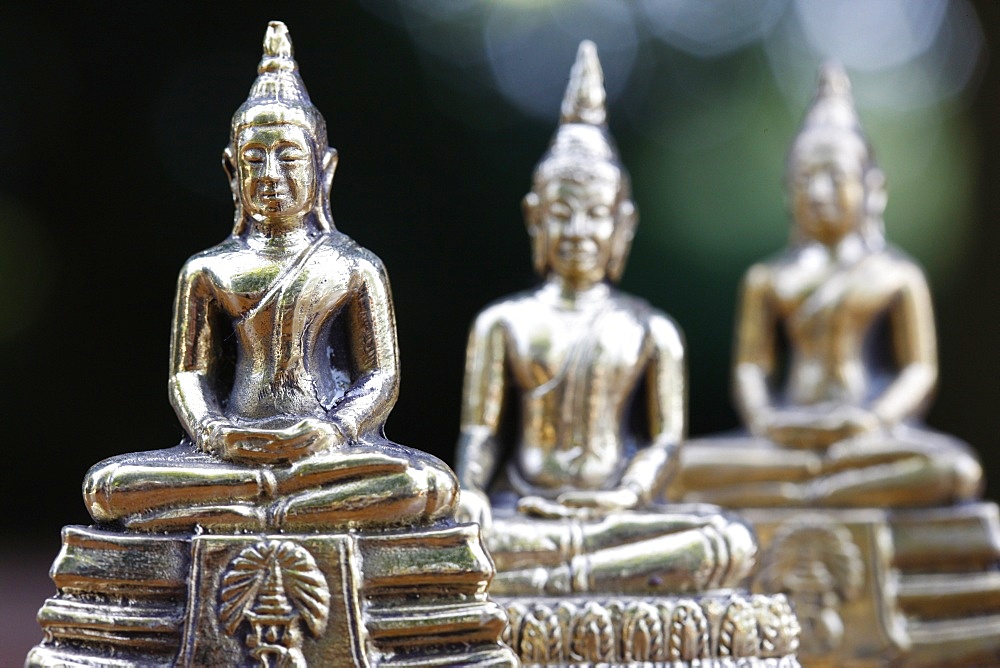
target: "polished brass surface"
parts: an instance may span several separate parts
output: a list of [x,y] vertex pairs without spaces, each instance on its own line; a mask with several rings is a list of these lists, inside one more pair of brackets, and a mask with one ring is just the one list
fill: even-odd
[[535,173],[531,191],[524,199],[524,213],[542,286],[501,300],[480,312],[469,334],[458,466],[462,489],[460,508],[465,517],[479,521],[498,572],[490,590],[512,618],[505,637],[526,666],[589,665],[751,666],[795,668],[799,627],[784,597],[757,596],[726,589],[742,581],[753,566],[758,544],[746,525],[707,505],[666,506],[659,502],[675,469],[678,445],[685,433],[686,385],[683,338],[677,326],[663,313],[611,286],[621,277],[637,219],[628,176],[607,130],[603,76],[593,43],[581,43],[563,104],[559,129]]
[[291,43],[282,23],[270,26],[257,79],[247,100],[235,114],[224,160],[237,209],[233,234],[222,243],[191,258],[181,271],[174,310],[169,388],[171,402],[188,436],[176,449],[118,456],[96,465],[86,476],[84,490],[87,507],[96,521],[142,530],[291,530],[432,522],[450,514],[458,490],[451,473],[438,459],[388,443],[381,431],[398,393],[398,357],[389,282],[379,258],[333,228],[328,199],[338,154],[327,146],[325,122],[308,97],[291,54]]
[[[491,591],[504,595],[557,594],[586,591],[643,594],[699,591],[738,583],[751,568],[757,545],[745,525],[720,515],[716,509],[665,509],[652,507],[673,472],[678,444],[685,432],[686,390],[683,340],[679,329],[668,317],[641,300],[618,291],[610,285],[621,276],[637,220],[628,178],[607,129],[603,78],[593,43],[583,42],[563,102],[561,123],[549,149],[535,171],[532,190],[524,199],[524,211],[536,268],[544,280],[539,288],[498,301],[478,315],[469,337],[457,471],[463,487],[461,504],[467,517],[480,521],[499,572]],[[510,461],[501,466],[504,411],[520,414]],[[633,418],[642,426],[633,434],[625,428]],[[494,505],[485,496],[494,482]]]
[[817,96],[789,155],[786,186],[794,224],[789,248],[776,258],[754,265],[744,277],[737,323],[733,385],[736,405],[750,435],[694,441],[685,446],[677,496],[729,506],[931,506],[976,498],[982,486],[982,469],[968,446],[953,437],[930,431],[918,423],[935,387],[938,372],[930,291],[919,265],[885,242],[882,217],[886,202],[885,179],[862,132],[853,105],[848,77],[837,65],[824,68]]
[[876,509],[848,509],[826,512],[768,509],[745,512],[753,522],[764,548],[753,584],[757,591],[786,593],[791,599],[802,628],[800,656],[805,665],[816,665],[818,660],[827,660],[834,666],[857,658],[877,662],[898,659],[911,644],[905,625],[906,620],[892,593],[899,585],[899,572],[894,567],[891,526],[886,512]]
[[84,480],[84,499],[99,528],[67,528],[52,574],[59,591],[38,614],[47,637],[28,657],[28,665],[65,665],[454,666],[513,666],[517,658],[498,641],[505,624],[505,612],[485,595],[494,570],[475,525],[454,523],[459,484],[450,469],[434,457],[388,441],[382,428],[398,394],[398,357],[393,309],[386,272],[377,257],[334,228],[328,198],[338,154],[327,146],[326,124],[304,90],[285,25],[272,21],[264,38],[264,54],[248,99],[235,114],[224,161],[237,211],[231,237],[190,259],[181,271],[174,308],[169,387],[171,401],[187,435],[172,449],[119,455],[94,466]]
[[702,668],[797,668],[799,664],[795,656],[799,635],[799,625],[787,600],[781,596],[748,595],[729,591],[711,593],[693,597],[592,596],[557,600],[542,598],[501,599],[507,606],[510,623],[504,639],[521,655],[525,666],[568,665],[697,667]]
[[735,402],[748,432],[693,439],[682,448],[680,472],[669,494],[676,499],[717,503],[737,509],[754,524],[763,551],[752,583],[755,591],[788,594],[802,625],[801,661],[810,666],[875,665],[935,666],[996,664],[1000,659],[1000,584],[994,576],[1000,562],[1000,525],[995,504],[975,502],[982,485],[981,465],[966,444],[919,423],[937,381],[935,331],[929,288],[917,263],[885,242],[882,215],[887,202],[885,183],[854,110],[847,73],[834,64],[821,69],[819,90],[789,156],[786,187],[794,225],[788,249],[776,257],[753,266],[744,277],[737,323],[733,382]]
[[[475,525],[446,525],[436,527],[365,532],[292,534],[208,534],[125,532],[89,527],[66,527],[52,574],[60,594],[47,600],[38,617],[47,638],[28,655],[28,666],[157,666],[260,665],[252,653],[298,657],[300,663],[267,665],[350,666],[516,666],[510,652],[496,643],[508,619],[502,608],[484,597],[493,570]],[[291,635],[275,633],[272,640],[254,641],[268,607],[274,631],[288,629]]]

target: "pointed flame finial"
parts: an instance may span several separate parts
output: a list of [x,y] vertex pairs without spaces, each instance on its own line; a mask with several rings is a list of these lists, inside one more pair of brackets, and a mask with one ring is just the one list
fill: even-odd
[[820,68],[817,97],[824,98],[836,97],[843,98],[851,98],[851,82],[846,72],[840,63],[833,61],[827,61]]
[[835,62],[825,62],[820,69],[816,95],[805,118],[804,128],[822,125],[837,127],[863,135],[859,119],[854,104],[850,79],[842,66]]
[[270,21],[263,40],[263,56],[258,68],[259,73],[278,71],[294,71],[298,68],[293,56],[292,42],[286,25],[280,21]]
[[606,96],[603,73],[594,43],[588,40],[580,42],[576,59],[571,71],[570,79],[561,108],[561,123],[584,123],[594,125],[602,125],[606,123]]
[[291,58],[293,55],[292,45],[287,27],[282,21],[270,21],[264,38],[263,45],[264,54],[270,56],[275,56]]

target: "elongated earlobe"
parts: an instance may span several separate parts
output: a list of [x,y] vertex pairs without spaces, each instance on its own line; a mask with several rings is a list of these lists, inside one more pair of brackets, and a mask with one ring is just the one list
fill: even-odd
[[887,198],[886,179],[883,171],[877,167],[870,167],[865,174],[864,181],[866,196],[866,212],[870,215],[881,217],[884,213],[887,203]]
[[230,187],[234,205],[234,223],[232,233],[236,235],[242,234],[246,226],[243,213],[242,201],[240,195],[238,182],[239,178],[238,169],[234,155],[231,147],[227,146],[223,151],[222,156],[222,165],[227,177]]
[[607,273],[608,281],[617,282],[621,279],[634,236],[638,215],[634,203],[629,199],[625,199],[618,204],[617,218],[615,230],[612,240],[611,254],[609,259]]
[[222,166],[231,185],[235,183],[234,179],[236,178],[237,168],[231,147],[228,146],[224,148],[222,155]]
[[330,195],[333,180],[339,158],[338,152],[333,147],[327,147],[323,153],[320,163],[320,169],[318,189],[316,196],[316,220],[320,230],[329,231],[334,228],[330,206]]
[[322,168],[324,186],[330,187],[337,166],[339,161],[339,156],[336,149],[328,147],[323,156],[321,170]]
[[536,272],[544,278],[547,270],[547,234],[541,219],[541,202],[536,192],[530,192],[522,199],[522,209],[526,226],[531,242],[533,265]]
[[866,171],[864,179],[865,192],[864,215],[862,234],[873,247],[878,247],[885,243],[885,233],[884,214],[887,204],[887,196],[886,179],[883,171],[879,168],[873,166]]

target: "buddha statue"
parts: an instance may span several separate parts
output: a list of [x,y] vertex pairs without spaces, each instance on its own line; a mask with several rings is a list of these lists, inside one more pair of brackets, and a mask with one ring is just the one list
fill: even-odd
[[735,507],[801,506],[818,507],[907,507],[942,506],[975,498],[981,489],[982,468],[968,446],[953,437],[927,429],[918,422],[930,399],[938,377],[931,295],[918,263],[885,242],[882,216],[886,203],[885,181],[858,121],[845,71],[831,64],[821,71],[819,90],[788,156],[786,185],[793,224],[790,246],[779,256],[751,267],[743,280],[737,320],[733,388],[736,406],[749,435],[724,435],[687,442],[674,496]]
[[398,356],[392,302],[386,273],[379,259],[333,227],[328,198],[338,154],[327,145],[326,125],[302,84],[285,25],[273,22],[264,40],[264,55],[249,97],[234,116],[224,160],[236,207],[234,231],[224,242],[189,259],[180,273],[173,315],[169,387],[170,400],[187,434],[173,449],[118,455],[95,465],[84,480],[86,506],[96,522],[142,531],[284,531],[430,524],[453,514],[458,488],[453,473],[438,459],[386,440],[382,427],[398,395]]
[[[675,509],[655,505],[674,471],[686,421],[684,345],[680,330],[670,318],[640,299],[621,293],[612,286],[622,275],[637,219],[628,176],[607,129],[603,76],[593,43],[582,42],[562,107],[561,122],[549,149],[534,172],[532,189],[522,202],[536,269],[544,280],[538,288],[497,301],[477,316],[468,341],[457,471],[462,488],[460,507],[465,517],[479,521],[498,572],[490,591],[496,595],[550,595],[586,592],[653,595],[701,591],[737,584],[752,567],[757,543],[748,528],[708,507]],[[518,417],[509,460],[504,464],[505,412]]]
[[236,112],[224,158],[236,209],[233,232],[225,241],[189,259],[180,273],[173,313],[169,398],[187,434],[175,448],[115,456],[94,466],[84,479],[84,499],[97,526],[67,526],[50,574],[57,590],[38,613],[45,638],[29,652],[25,665],[244,666],[516,666],[518,658],[500,641],[508,617],[486,594],[494,570],[476,525],[455,523],[459,487],[454,473],[438,459],[387,440],[383,426],[399,392],[398,356],[393,308],[386,271],[377,257],[334,228],[328,198],[338,154],[328,147],[326,125],[302,84],[285,24],[271,21],[264,38],[264,54],[248,99]]

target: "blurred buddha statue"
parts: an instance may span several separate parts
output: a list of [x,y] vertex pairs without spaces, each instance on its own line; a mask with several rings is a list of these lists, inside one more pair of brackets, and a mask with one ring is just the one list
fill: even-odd
[[144,531],[219,530],[300,530],[426,524],[453,513],[458,484],[449,469],[435,458],[387,441],[382,428],[398,394],[398,364],[394,317],[387,276],[379,259],[333,227],[328,198],[338,154],[328,146],[325,121],[311,102],[300,77],[285,25],[275,21],[268,29],[257,77],[247,100],[234,115],[224,161],[231,183],[236,209],[234,233],[222,243],[191,258],[180,272],[173,317],[169,390],[171,402],[187,434],[176,448],[116,456],[93,467],[83,483],[86,505],[95,520]]
[[[538,288],[500,300],[479,314],[469,336],[457,470],[462,485],[461,510],[480,523],[499,572],[490,591],[496,594],[565,594],[575,592],[656,593],[706,590],[738,583],[752,566],[757,544],[747,528],[710,508],[675,510],[653,506],[675,469],[677,447],[685,432],[686,392],[683,339],[677,327],[664,313],[612,287],[622,273],[637,221],[628,176],[607,129],[603,76],[593,43],[582,42],[562,106],[561,123],[549,149],[535,170],[532,187],[523,204],[536,269],[545,281]],[[511,458],[502,466],[505,411],[518,419]]]
[[929,288],[918,264],[885,242],[882,217],[886,202],[885,182],[858,121],[845,72],[835,65],[822,69],[817,96],[791,149],[787,167],[788,200],[794,224],[789,248],[777,257],[751,267],[744,278],[738,314],[733,382],[735,403],[749,434],[690,441],[684,447],[677,497],[736,507],[768,506],[903,507],[944,505],[974,498],[981,488],[981,467],[966,445],[952,437],[928,430],[917,422],[930,401],[937,378],[935,331]]

